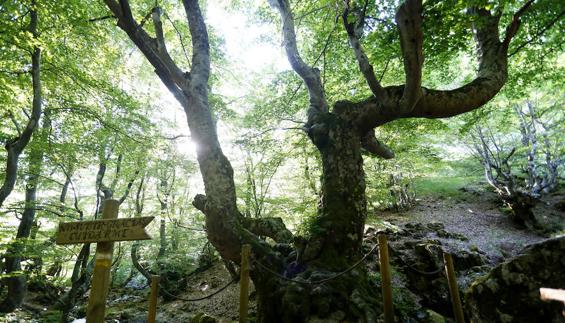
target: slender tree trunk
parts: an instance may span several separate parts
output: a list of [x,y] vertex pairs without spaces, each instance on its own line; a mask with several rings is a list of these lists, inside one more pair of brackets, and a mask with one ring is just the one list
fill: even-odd
[[[15,240],[8,248],[6,255],[6,272],[13,275],[21,270],[22,253],[24,252],[26,242],[30,237],[34,223],[37,206],[37,191],[42,168],[44,154],[42,145],[46,142],[51,123],[48,109],[46,109],[42,128],[40,133],[36,133],[32,141],[29,157],[29,166],[25,192],[25,208],[21,218]],[[21,306],[25,297],[27,290],[27,286],[26,282],[27,278],[25,273],[20,273],[7,279],[8,292],[5,299],[0,305],[0,311],[5,312],[11,312],[16,308]]]
[[68,322],[68,317],[71,311],[74,307],[78,296],[83,294],[87,291],[90,284],[91,275],[93,267],[93,262],[89,263],[90,249],[90,244],[84,244],[80,251],[74,266],[71,278],[71,289],[63,295],[56,303],[54,307],[62,311],[62,322]]
[[[0,189],[0,208],[13,189],[17,179],[18,161],[20,155],[31,139],[32,135],[38,124],[41,115],[42,103],[42,98],[40,77],[41,59],[41,51],[40,47],[34,47],[32,54],[32,71],[31,69],[33,94],[32,107],[32,113],[24,131],[17,137],[7,142],[5,146],[7,153],[6,169],[4,181]],[[38,19],[37,10],[35,9],[36,1],[32,0],[31,5],[29,30],[36,39],[38,38]]]
[[168,211],[168,194],[165,194],[162,199],[159,199],[160,203],[160,215],[159,238],[159,247],[157,259],[160,263],[165,256],[167,249],[166,225],[165,217]]
[[[140,242],[138,241],[134,241],[131,247],[130,254],[133,267],[143,275],[146,279],[149,285],[151,281],[151,277],[152,273],[147,270],[140,264],[138,250],[139,250]],[[141,179],[140,183],[136,192],[135,209],[136,211],[134,217],[141,217],[143,210],[144,206],[145,192],[145,185],[144,187],[145,179],[145,174]]]
[[63,213],[65,209],[66,198],[68,191],[68,189],[71,183],[71,178],[72,172],[70,172],[69,176],[66,176],[66,178],[62,188],[60,196],[59,195],[60,209]]

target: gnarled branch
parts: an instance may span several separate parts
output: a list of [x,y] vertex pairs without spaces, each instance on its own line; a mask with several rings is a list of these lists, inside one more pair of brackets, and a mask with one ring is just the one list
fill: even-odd
[[406,82],[398,108],[400,113],[405,113],[410,112],[422,94],[421,84],[422,78],[423,55],[422,52],[423,41],[422,20],[422,0],[407,0],[398,9],[395,19],[399,30],[401,47],[404,64]]
[[[137,23],[132,14],[130,6],[127,0],[120,0],[119,4],[114,0],[105,0],[106,5],[108,6],[118,21],[118,26],[127,33],[130,38],[143,53],[158,72],[160,79],[166,78],[169,85],[174,84],[180,88],[187,85],[189,81],[184,77],[185,73],[177,67],[164,46],[159,46],[159,42],[164,42],[164,40],[158,40],[159,36],[159,32],[157,32],[157,39],[150,36],[143,28],[143,26]],[[156,25],[156,30],[159,31],[160,15],[153,9],[152,16]]]
[[374,130],[370,130],[361,140],[361,144],[363,149],[364,149],[368,152],[384,159],[391,159],[395,157],[394,153],[391,148],[386,145],[380,141],[376,138]]
[[202,87],[207,87],[210,71],[210,58],[208,33],[197,0],[183,0],[190,31],[193,48],[192,62],[191,79],[195,88]]
[[288,0],[269,0],[270,5],[279,11],[283,25],[282,29],[285,49],[288,59],[293,69],[303,80],[308,90],[309,94],[310,102],[309,119],[311,119],[319,112],[325,112],[329,111],[321,81],[319,70],[308,65],[303,61],[298,51],[293,17]]
[[[348,18],[350,11],[349,0],[345,0],[345,9],[342,18],[345,29],[348,35],[349,43],[353,50],[360,69],[368,85],[375,97],[381,100],[385,99],[386,93],[383,89],[379,81],[376,77],[373,67],[370,63],[364,51],[355,31],[355,24],[352,22],[348,22]],[[364,17],[360,17],[357,19],[361,19]]]

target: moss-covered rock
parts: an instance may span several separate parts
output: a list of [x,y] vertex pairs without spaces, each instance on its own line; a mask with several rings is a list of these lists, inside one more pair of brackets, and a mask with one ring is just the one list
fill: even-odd
[[[389,251],[391,259],[391,265],[395,272],[395,276],[398,280],[395,284],[409,290],[413,295],[417,295],[417,299],[411,300],[413,312],[408,315],[400,316],[414,318],[421,315],[424,319],[417,318],[416,321],[425,321],[426,313],[419,313],[422,308],[428,308],[444,316],[449,317],[453,316],[448,287],[443,268],[443,255],[444,251],[450,252],[453,257],[460,288],[469,285],[473,279],[466,279],[470,276],[475,277],[489,269],[485,267],[487,260],[484,254],[476,246],[473,250],[464,246],[461,242],[467,240],[464,236],[446,231],[442,223],[435,222],[427,224],[415,223],[408,223],[396,230],[385,230],[389,241]],[[377,230],[369,228],[366,233],[366,241],[376,243]]]
[[217,323],[218,321],[217,319],[204,313],[197,313],[190,321],[190,323]]
[[550,239],[527,247],[516,257],[495,267],[490,273],[474,282],[467,291],[465,297],[466,308],[469,316],[474,322],[563,322],[562,310],[562,303],[547,303],[540,300],[539,288],[543,287],[556,288],[565,288],[565,277],[563,269],[565,268],[565,236],[560,238]]
[[446,323],[446,318],[440,314],[432,310],[428,309],[429,310],[426,310],[427,317],[425,322],[428,323]]

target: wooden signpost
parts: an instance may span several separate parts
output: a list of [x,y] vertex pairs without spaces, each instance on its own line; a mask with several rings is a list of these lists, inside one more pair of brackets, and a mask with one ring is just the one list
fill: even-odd
[[112,199],[104,200],[102,219],[91,221],[60,223],[56,237],[56,244],[72,244],[96,242],[97,244],[94,267],[86,319],[87,323],[103,323],[105,310],[106,300],[110,283],[110,268],[112,263],[113,243],[115,241],[146,240],[151,238],[144,229],[155,217],[146,217],[118,219],[119,201]]

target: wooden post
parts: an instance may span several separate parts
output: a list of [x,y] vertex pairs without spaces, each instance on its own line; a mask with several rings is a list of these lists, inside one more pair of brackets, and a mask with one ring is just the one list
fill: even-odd
[[[565,307],[565,290],[561,289],[541,288],[540,289],[540,297],[542,301],[558,301],[562,302]],[[565,310],[563,310],[562,314],[565,318]]]
[[151,238],[144,229],[155,217],[128,218],[118,219],[118,211],[120,202],[113,199],[108,199],[103,202],[103,210],[101,219],[92,221],[68,222],[60,223],[57,232],[55,241],[59,245],[96,242],[97,244],[91,287],[88,305],[86,323],[103,323],[104,320],[106,300],[110,283],[110,270],[112,263],[113,245],[115,241],[143,240]]
[[251,248],[250,245],[247,244],[242,246],[241,253],[240,283],[240,290],[239,323],[247,323],[248,319],[248,303],[249,281],[249,270],[250,272],[249,260]]
[[[110,268],[112,264],[113,242],[98,242],[97,246],[91,288],[87,310],[87,323],[103,323],[104,321],[106,301],[110,280]],[[115,219],[118,217],[119,201],[112,199],[104,200],[102,219]]]
[[147,323],[155,323],[156,315],[157,304],[159,289],[159,284],[160,276],[156,275],[152,275],[151,280],[151,290],[149,307]]
[[392,298],[392,293],[391,272],[389,263],[389,259],[387,238],[385,234],[378,234],[379,252],[380,267],[381,279],[381,285],[383,297],[384,317],[386,323],[394,323],[394,310]]
[[451,254],[445,252],[443,255],[445,265],[445,269],[452,301],[452,305],[455,318],[457,323],[465,323],[464,315],[458,289],[457,280],[455,274],[453,260]]

